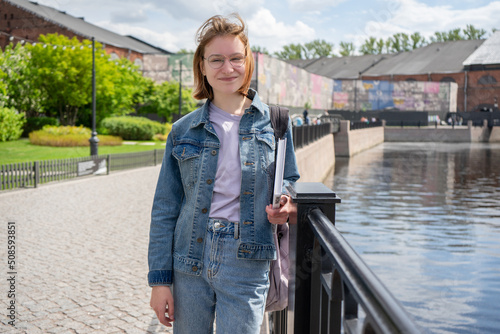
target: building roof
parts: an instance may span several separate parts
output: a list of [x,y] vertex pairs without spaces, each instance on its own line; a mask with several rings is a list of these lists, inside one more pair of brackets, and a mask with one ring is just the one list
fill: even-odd
[[463,66],[484,65],[496,65],[500,64],[500,31],[496,31],[476,50],[463,62]]
[[[472,54],[479,50],[485,40],[460,40],[462,41],[438,42],[410,51],[393,54],[369,55],[327,58],[325,57],[315,59],[301,60],[289,60],[288,62],[313,73],[335,79],[357,79],[360,75],[367,76],[396,75],[413,75],[433,73],[455,73],[463,71],[464,61]],[[497,44],[494,49],[499,50],[500,46]],[[497,52],[497,60],[500,56],[500,52]],[[496,41],[500,44],[500,38]],[[500,36],[497,31],[496,35]]]
[[481,46],[484,40],[459,40],[461,41],[438,42],[410,51],[399,53],[379,63],[364,73],[364,75],[413,75],[433,73],[457,73],[463,71],[463,63],[465,59]]
[[335,79],[355,79],[359,77],[360,73],[363,73],[371,67],[388,58],[393,57],[393,55],[365,55],[361,56],[335,57],[333,58],[323,57],[315,59],[303,60],[291,60],[287,62],[313,73]]
[[70,15],[64,12],[38,3],[33,1],[23,0],[5,0],[13,5],[30,12],[46,20],[63,27],[85,38],[91,39],[93,36],[97,42],[125,49],[129,49],[144,54],[169,54],[169,52],[158,47],[153,46],[138,39],[130,36],[123,36],[97,26],[85,21],[84,18],[78,18]]

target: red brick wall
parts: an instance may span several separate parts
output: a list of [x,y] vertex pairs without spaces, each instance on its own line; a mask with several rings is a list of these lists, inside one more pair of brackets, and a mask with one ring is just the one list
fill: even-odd
[[[84,37],[75,33],[68,29],[46,20],[28,11],[26,11],[5,1],[0,0],[0,31],[16,37],[12,42],[17,43],[20,41],[18,38],[34,41],[38,41],[38,36],[42,34],[56,33],[64,35],[70,38],[75,37],[81,41]],[[120,58],[125,57],[133,62],[138,58],[142,60],[142,54],[131,50],[105,45],[105,49],[108,54],[115,52]],[[9,37],[0,33],[0,46],[3,50],[10,42]]]

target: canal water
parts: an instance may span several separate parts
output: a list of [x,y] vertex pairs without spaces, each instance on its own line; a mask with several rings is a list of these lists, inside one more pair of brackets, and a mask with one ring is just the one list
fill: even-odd
[[337,206],[336,225],[347,240],[405,308],[425,333],[500,333],[500,144],[385,143],[348,159],[337,157],[334,172],[325,182],[343,201]]

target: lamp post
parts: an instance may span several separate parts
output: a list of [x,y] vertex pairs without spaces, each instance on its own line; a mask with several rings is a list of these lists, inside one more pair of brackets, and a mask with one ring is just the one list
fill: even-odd
[[179,71],[179,102],[178,119],[182,118],[181,117],[182,103],[182,60],[180,60],[179,63],[180,68]]
[[92,37],[92,129],[91,138],[89,139],[90,145],[90,156],[98,156],[98,144],[99,140],[97,136],[96,127],[96,86],[95,63],[95,39],[96,38]]

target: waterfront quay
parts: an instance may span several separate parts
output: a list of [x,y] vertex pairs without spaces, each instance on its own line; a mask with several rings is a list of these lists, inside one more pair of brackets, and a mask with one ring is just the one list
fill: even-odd
[[[104,176],[96,176],[47,184],[35,189],[14,190],[0,193],[0,244],[2,249],[0,315],[0,333],[172,333],[159,323],[149,305],[150,289],[147,284],[147,248],[151,206],[160,166],[117,172]],[[9,235],[14,236],[15,248],[10,257],[16,259],[12,267],[7,266],[7,247]],[[13,226],[15,232],[10,234],[8,228]]]

